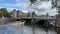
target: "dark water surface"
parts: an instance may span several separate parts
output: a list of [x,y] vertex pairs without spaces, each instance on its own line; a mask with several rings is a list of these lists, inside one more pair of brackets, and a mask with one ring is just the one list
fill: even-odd
[[14,25],[10,24],[6,24],[4,25],[0,25],[0,34],[55,34],[57,33],[53,30],[48,30],[48,31],[47,33],[45,29],[44,31],[44,29],[34,25],[28,26],[30,25],[24,25],[20,24]]

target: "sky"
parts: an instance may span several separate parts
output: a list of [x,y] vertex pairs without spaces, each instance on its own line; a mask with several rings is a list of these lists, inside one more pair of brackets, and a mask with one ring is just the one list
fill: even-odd
[[27,3],[28,5],[27,0],[0,0],[0,8],[4,8],[13,9],[25,9],[26,7],[27,5],[28,7]]
[[31,12],[33,9],[35,11],[37,15],[43,15],[47,13],[49,13],[49,15],[53,15],[52,16],[57,14],[57,12],[56,8],[52,9],[51,8],[52,4],[51,6],[51,1],[44,2],[43,0],[43,2],[38,0],[39,1],[35,2],[35,5],[31,6],[29,1],[28,3],[28,0],[0,0],[0,8],[7,8],[10,13],[11,11],[11,10],[15,9],[19,10],[23,10],[21,11],[28,13],[26,12]]

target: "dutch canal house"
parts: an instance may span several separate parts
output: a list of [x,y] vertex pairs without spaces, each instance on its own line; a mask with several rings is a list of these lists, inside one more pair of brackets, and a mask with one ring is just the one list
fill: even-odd
[[28,12],[27,18],[28,17],[32,17],[32,12]]
[[11,18],[21,18],[22,17],[22,13],[24,12],[17,10],[13,10],[11,13]]

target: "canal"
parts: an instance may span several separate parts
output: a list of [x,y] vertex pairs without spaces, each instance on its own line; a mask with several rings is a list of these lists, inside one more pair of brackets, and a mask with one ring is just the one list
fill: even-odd
[[10,23],[12,24],[8,24],[0,25],[0,34],[58,34],[53,30],[49,30],[47,31],[43,28],[39,27],[35,25],[26,25],[22,24],[24,25],[20,24],[15,24],[17,25]]

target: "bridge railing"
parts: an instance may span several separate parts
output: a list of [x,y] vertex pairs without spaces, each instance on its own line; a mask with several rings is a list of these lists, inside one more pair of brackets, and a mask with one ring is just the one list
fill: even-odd
[[43,19],[56,19],[56,17],[21,17],[24,18],[32,18]]

